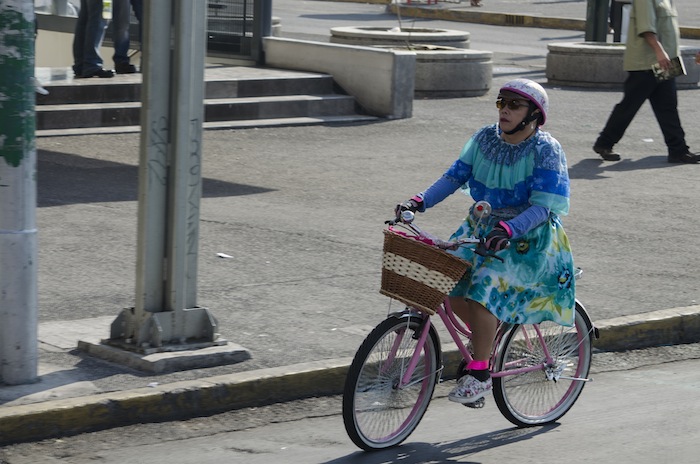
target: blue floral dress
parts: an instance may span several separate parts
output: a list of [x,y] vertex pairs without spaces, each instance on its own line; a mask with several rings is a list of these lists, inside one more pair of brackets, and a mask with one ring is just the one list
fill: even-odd
[[472,263],[473,267],[457,285],[450,296],[459,296],[479,302],[500,320],[510,323],[537,323],[549,320],[567,326],[573,325],[575,298],[573,258],[569,241],[558,216],[569,214],[569,181],[565,155],[558,141],[548,133],[538,129],[531,137],[517,145],[510,144],[501,139],[498,126],[494,124],[481,129],[466,143],[459,158],[444,175],[460,185],[476,201],[487,200],[494,210],[487,220],[480,223],[471,212],[451,238],[455,239],[472,236],[485,236],[498,221],[511,219],[533,204],[550,209],[549,219],[519,238],[512,240],[509,248],[497,253],[505,262],[490,258],[485,258],[473,252],[473,247],[461,247],[452,253]]

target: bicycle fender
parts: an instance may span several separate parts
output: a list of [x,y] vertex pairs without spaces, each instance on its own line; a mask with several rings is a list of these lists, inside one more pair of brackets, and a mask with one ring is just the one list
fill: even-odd
[[595,339],[599,339],[600,335],[599,330],[593,323],[591,318],[587,311],[581,302],[577,299],[575,299],[575,303],[576,307],[582,315],[586,321],[589,327],[592,328],[592,333]]
[[393,312],[388,315],[389,318],[392,317],[400,319],[402,318],[413,317],[423,319],[427,316],[425,314],[419,311],[413,310],[407,308],[400,311]]

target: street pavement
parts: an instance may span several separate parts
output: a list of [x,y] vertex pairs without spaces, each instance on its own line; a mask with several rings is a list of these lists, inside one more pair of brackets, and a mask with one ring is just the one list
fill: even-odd
[[[569,464],[611,463],[630,464],[696,464],[700,429],[696,426],[700,402],[700,344],[655,348],[623,354],[603,353],[596,355],[590,378],[576,404],[557,423],[542,427],[516,428],[504,418],[491,397],[487,398],[484,408],[476,410],[448,401],[447,395],[453,384],[448,382],[437,385],[427,412],[414,432],[398,447],[367,453],[353,444],[345,431],[341,410],[342,397],[338,395],[275,404],[269,406],[231,411],[216,416],[153,424],[140,424],[54,440],[13,445],[0,449],[0,457],[7,464],[65,463],[76,464],[112,463],[127,464],[157,463],[180,464],[242,463],[249,464],[377,464],[498,463],[516,460],[520,464],[547,464],[563,461]],[[692,351],[694,358],[686,358]]]
[[[203,195],[201,209],[198,305],[209,309],[217,319],[222,337],[249,352],[252,358],[235,364],[154,375],[90,357],[76,349],[79,340],[97,344],[109,335],[109,326],[122,309],[134,305],[137,198],[138,133],[37,138],[39,187],[39,380],[32,385],[0,386],[0,444],[110,427],[123,423],[163,420],[340,391],[347,365],[366,334],[388,312],[388,300],[379,294],[382,227],[394,204],[427,187],[451,163],[470,134],[496,116],[493,101],[499,85],[512,77],[527,76],[546,85],[553,107],[546,127],[562,144],[567,154],[572,182],[572,209],[564,221],[584,276],[578,285],[578,295],[602,333],[597,347],[633,348],[693,341],[700,331],[700,295],[695,262],[699,252],[697,222],[700,212],[700,166],[668,165],[660,132],[648,105],[643,108],[618,146],[624,160],[605,164],[589,148],[620,95],[619,91],[547,87],[543,57],[501,53],[494,66],[494,82],[488,95],[476,98],[414,101],[414,118],[361,125],[292,127],[206,132],[204,138]],[[484,1],[483,12],[545,14],[584,18],[586,2]],[[456,194],[418,220],[430,230],[446,237],[464,213],[467,202]],[[679,107],[691,149],[700,150],[698,91],[679,91]],[[684,26],[700,26],[700,6],[693,0],[676,1]],[[326,12],[329,2],[303,2]],[[470,8],[460,4],[438,4],[442,8]]]

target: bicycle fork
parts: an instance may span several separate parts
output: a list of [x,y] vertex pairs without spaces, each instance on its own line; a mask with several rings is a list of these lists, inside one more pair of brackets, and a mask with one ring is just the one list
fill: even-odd
[[[414,372],[420,361],[421,355],[431,328],[430,317],[423,317],[419,326],[412,336],[417,342],[416,346],[406,365],[406,358],[402,356],[401,361],[402,365],[400,371],[402,373],[398,381],[394,386],[395,389],[400,389],[408,387],[421,382],[426,378],[435,375],[443,369],[443,366],[439,366],[437,370],[427,374],[417,379],[413,379]],[[409,331],[409,326],[411,319],[410,317],[406,319],[406,326],[397,336],[393,343],[384,365],[380,370],[381,373],[386,373],[394,363],[399,350],[403,343],[405,337]]]

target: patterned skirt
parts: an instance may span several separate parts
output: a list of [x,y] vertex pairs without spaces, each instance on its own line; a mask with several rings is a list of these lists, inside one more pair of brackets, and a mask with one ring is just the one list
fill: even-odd
[[[512,240],[510,247],[496,253],[504,262],[474,253],[474,246],[463,246],[452,253],[472,263],[472,267],[449,295],[473,300],[483,305],[501,321],[518,324],[533,324],[549,320],[565,326],[574,325],[575,289],[573,259],[570,244],[558,216],[551,214],[547,221],[520,238]],[[480,224],[471,214],[451,238],[456,239],[470,237],[476,231],[476,236],[484,237],[499,220],[509,219],[494,214],[489,217],[489,222]]]

